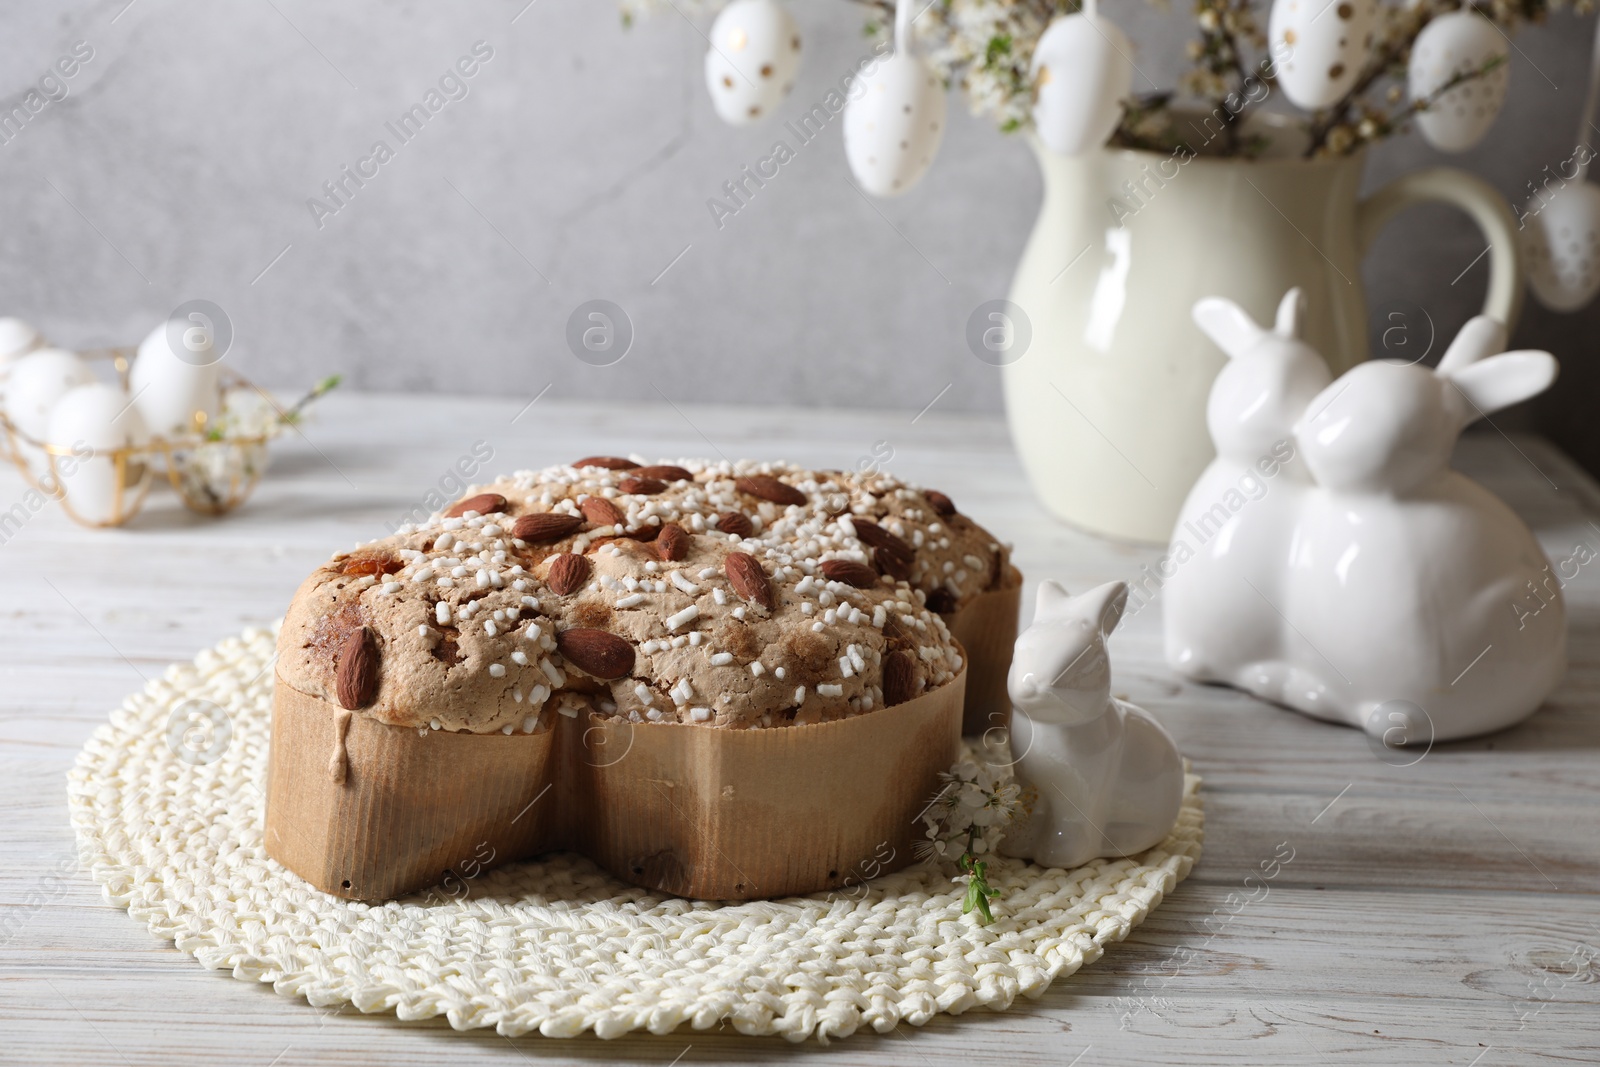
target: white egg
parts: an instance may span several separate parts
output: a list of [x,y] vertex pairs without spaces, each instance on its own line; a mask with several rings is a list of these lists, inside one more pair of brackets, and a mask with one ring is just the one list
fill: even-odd
[[38,347],[41,342],[40,334],[31,324],[16,318],[0,318],[0,368]]
[[[1445,152],[1462,152],[1476,144],[1486,133],[1504,104],[1509,78],[1507,41],[1488,19],[1466,10],[1435,17],[1424,27],[1414,43],[1408,70],[1408,92],[1413,102],[1432,100],[1431,105],[1416,115],[1418,129],[1433,147]],[[1463,83],[1433,99],[1436,93],[1460,73],[1479,70],[1491,63],[1498,64],[1487,73]]]
[[1522,250],[1530,289],[1542,305],[1556,312],[1573,312],[1587,305],[1600,290],[1600,187],[1577,179],[1558,188],[1546,199],[1536,198],[1530,201],[1522,217]]
[[843,135],[848,164],[865,192],[882,197],[897,195],[913,187],[926,172],[941,143],[946,117],[946,101],[943,83],[930,66],[915,55],[895,53],[861,76],[864,91],[849,101],[844,112]]
[[181,359],[169,344],[168,322],[163,322],[147,336],[140,345],[130,373],[130,391],[151,433],[166,436],[188,433],[195,429],[195,413],[203,412],[208,422],[215,419],[220,405],[220,365],[216,362],[207,362],[205,350],[187,350]]
[[706,82],[717,114],[726,122],[736,125],[748,124],[773,113],[791,89],[800,67],[801,41],[797,23],[787,9],[774,0],[736,0],[723,9],[714,22],[709,35],[710,46],[705,59]]
[[1038,136],[1047,147],[1060,154],[1075,155],[1104,146],[1122,117],[1123,101],[1131,94],[1133,74],[1130,42],[1112,21],[1094,14],[1072,14],[1055,19],[1040,38],[1032,58],[1031,76],[1036,95],[1032,114]]
[[39,442],[47,440],[51,409],[62,396],[75,387],[93,383],[96,379],[89,366],[74,353],[62,349],[46,348],[24,355],[11,364],[5,391],[5,412],[12,424],[23,434]]
[[[133,489],[142,476],[143,456],[125,456],[120,476],[115,450],[140,447],[148,442],[148,434],[139,411],[122,389],[99,382],[76,387],[62,396],[51,409],[47,439],[55,447],[72,451],[70,456],[55,456],[55,467],[69,507],[81,521],[99,524],[113,523],[132,502],[126,491]],[[119,480],[125,480],[123,500],[119,501]]]
[[1274,0],[1269,19],[1269,48],[1276,61],[1278,83],[1288,100],[1299,107],[1310,110],[1328,107],[1344,96],[1352,87],[1370,58],[1377,15],[1377,0]]

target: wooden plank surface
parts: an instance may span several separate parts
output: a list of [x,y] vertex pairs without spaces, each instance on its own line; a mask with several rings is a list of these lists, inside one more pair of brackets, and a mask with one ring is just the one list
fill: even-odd
[[[1007,541],[1030,582],[1057,577],[1074,590],[1115,577],[1134,579],[1158,552],[1095,540],[1048,519],[1031,500],[1000,420],[927,414],[696,408],[683,404],[621,409],[526,398],[499,400],[333,395],[304,434],[282,441],[261,492],[240,512],[217,523],[192,516],[162,493],[129,530],[83,531],[46,507],[0,547],[0,925],[0,1064],[610,1063],[740,1063],[801,1060],[847,1064],[1397,1064],[1594,1063],[1600,1054],[1600,782],[1600,561],[1585,565],[1566,589],[1572,626],[1570,675],[1551,703],[1523,726],[1490,738],[1438,746],[1412,766],[1389,766],[1354,732],[1311,722],[1225,690],[1179,683],[1160,662],[1159,596],[1112,639],[1118,691],[1146,705],[1169,726],[1206,781],[1207,852],[1191,878],[1102,960],[1006,1014],[976,1013],[821,1046],[742,1037],[727,1029],[603,1041],[520,1039],[317,1009],[202,968],[109,905],[74,864],[63,777],[88,733],[141,680],[241,629],[277,618],[302,576],[334,549],[385,533],[480,440],[495,451],[488,474],[600,452],[771,457],[842,468],[892,449],[891,472],[941,489]],[[1546,442],[1486,432],[1465,439],[1457,460],[1534,524],[1552,560],[1568,559],[1579,542],[1600,549],[1600,489]],[[1249,876],[1284,846],[1295,856],[1269,883]],[[21,479],[0,470],[0,511],[22,498]]]

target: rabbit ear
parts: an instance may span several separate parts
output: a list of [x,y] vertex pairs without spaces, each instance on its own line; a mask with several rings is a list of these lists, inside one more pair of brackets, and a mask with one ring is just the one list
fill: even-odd
[[1090,590],[1078,597],[1079,607],[1085,616],[1096,620],[1101,636],[1109,635],[1119,623],[1124,611],[1128,595],[1128,585],[1121,581],[1113,581]]
[[1489,356],[1503,352],[1506,341],[1506,332],[1504,326],[1490,316],[1480,315],[1472,318],[1462,327],[1441,359],[1436,372],[1444,376],[1452,376],[1460,370]]
[[1047,580],[1040,583],[1037,591],[1036,600],[1035,619],[1043,619],[1060,614],[1074,600],[1059,582],[1052,580]]
[[1285,294],[1277,309],[1274,332],[1285,339],[1299,339],[1306,304],[1302,291],[1299,287],[1293,287]]
[[1446,375],[1446,380],[1458,388],[1469,404],[1464,418],[1467,423],[1543,392],[1556,378],[1560,366],[1548,351],[1522,350],[1497,355],[1472,363]]
[[1237,357],[1252,349],[1266,333],[1238,304],[1224,298],[1208,297],[1200,300],[1194,305],[1192,316],[1198,327],[1230,357]]

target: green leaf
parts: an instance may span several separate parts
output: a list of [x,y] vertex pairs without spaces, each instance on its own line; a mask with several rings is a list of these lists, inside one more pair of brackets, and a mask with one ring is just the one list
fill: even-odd
[[967,888],[963,903],[963,914],[969,914],[976,909],[980,916],[980,925],[987,925],[995,921],[989,904],[989,900],[1000,895],[998,891],[989,886],[986,877],[987,864],[976,860],[969,851],[963,855],[959,862],[960,868],[968,874]]
[[990,38],[987,44],[985,58],[985,66],[994,67],[1002,58],[1011,54],[1013,39],[1009,34],[998,34]]

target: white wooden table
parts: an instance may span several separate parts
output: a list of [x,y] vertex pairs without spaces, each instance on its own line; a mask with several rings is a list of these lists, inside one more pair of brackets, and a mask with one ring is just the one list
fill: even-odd
[[[1570,677],[1551,702],[1524,726],[1487,739],[1438,747],[1412,767],[1389,766],[1357,732],[1314,723],[1231,692],[1178,683],[1159,660],[1159,601],[1127,622],[1112,640],[1118,689],[1162,718],[1205,779],[1207,850],[1191,878],[1106,958],[1007,1013],[947,1017],[882,1036],[868,1031],[826,1048],[714,1031],[565,1041],[453,1032],[446,1026],[322,1011],[202,967],[111,906],[75,864],[63,779],[81,744],[122,698],[171,662],[279,615],[301,578],[334,548],[382,534],[481,439],[494,448],[489,474],[602,452],[773,457],[838,468],[892,447],[891,472],[949,492],[964,510],[1016,545],[1016,560],[1031,582],[1053,576],[1075,588],[1137,572],[1158,553],[1096,541],[1050,520],[1031,499],[1000,420],[896,413],[564,405],[548,398],[452,400],[334,394],[304,432],[279,445],[273,471],[244,510],[218,522],[189,515],[165,492],[125,531],[83,531],[48,506],[0,547],[0,1064],[396,1064],[561,1062],[720,1063],[799,1060],[845,1064],[1457,1064],[1596,1063],[1600,1051],[1600,561],[1584,567],[1567,589],[1572,628]],[[1508,439],[1488,431],[1465,440],[1457,464],[1491,486],[1536,527],[1552,560],[1565,560],[1580,541],[1600,549],[1600,488],[1541,439]],[[21,478],[0,470],[0,511],[22,497]],[[1291,849],[1294,857],[1268,882],[1245,877]]]

